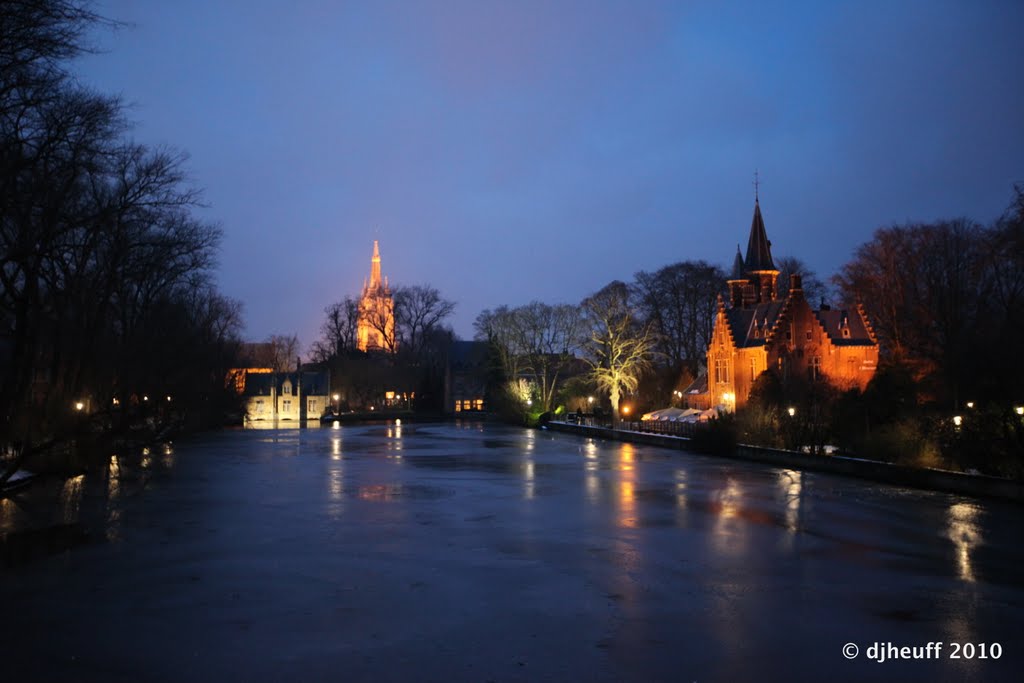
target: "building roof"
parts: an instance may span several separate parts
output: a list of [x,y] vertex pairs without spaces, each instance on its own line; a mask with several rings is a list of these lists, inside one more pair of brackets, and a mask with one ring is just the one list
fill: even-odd
[[773,329],[786,302],[779,300],[768,303],[763,303],[747,308],[740,308],[736,307],[724,310],[732,338],[738,348],[759,346],[764,345],[767,332]]
[[767,238],[765,228],[758,201],[756,200],[745,261],[746,272],[763,271],[777,271],[772,259],[770,250],[771,244]]
[[449,365],[454,369],[462,369],[486,365],[488,359],[489,343],[479,341],[465,341],[457,340],[450,343],[448,354]]
[[[270,396],[272,386],[279,395],[283,385],[286,380],[290,381],[293,387],[297,386],[298,373],[291,372],[289,373],[271,373],[249,374],[246,379],[244,394],[248,396]],[[301,372],[301,395],[323,396],[329,394],[329,373],[325,371],[314,372],[305,371]]]
[[856,311],[851,312],[845,309],[837,310],[815,310],[817,319],[833,344],[840,346],[874,345],[875,342],[861,315]]

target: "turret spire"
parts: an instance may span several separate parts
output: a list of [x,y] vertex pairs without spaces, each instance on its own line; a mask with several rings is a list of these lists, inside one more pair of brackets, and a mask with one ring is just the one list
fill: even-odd
[[756,199],[745,261],[746,272],[767,271],[777,271],[773,262],[770,249],[771,243],[767,238],[765,228],[758,201]]

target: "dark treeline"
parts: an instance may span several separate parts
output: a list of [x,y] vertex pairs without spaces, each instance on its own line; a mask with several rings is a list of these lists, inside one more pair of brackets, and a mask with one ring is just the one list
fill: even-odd
[[194,217],[199,195],[186,181],[182,155],[167,149],[153,149],[131,141],[118,99],[81,87],[67,69],[68,62],[86,49],[86,33],[104,22],[86,3],[73,0],[23,0],[0,4],[0,404],[0,441],[26,443],[58,432],[79,413],[128,415],[153,413],[158,402],[163,413],[201,408],[211,414],[223,408],[225,371],[232,363],[241,323],[241,305],[218,294],[210,277],[221,235],[218,228]]
[[443,405],[444,374],[448,351],[455,335],[446,321],[455,310],[455,303],[443,297],[437,289],[429,285],[409,285],[392,287],[393,309],[379,308],[364,312],[368,325],[381,334],[385,348],[372,352],[358,350],[357,332],[360,315],[360,301],[349,296],[326,307],[320,338],[311,347],[312,360],[331,370],[332,391],[339,394],[339,407],[346,410],[379,407],[381,399],[388,392],[396,392],[391,407],[441,412]]

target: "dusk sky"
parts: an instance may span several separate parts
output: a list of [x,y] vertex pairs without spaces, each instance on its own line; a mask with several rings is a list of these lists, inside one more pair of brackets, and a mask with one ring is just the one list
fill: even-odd
[[760,203],[775,256],[798,256],[825,279],[883,224],[964,216],[991,222],[1010,202],[1013,182],[1024,182],[1024,2],[610,2],[282,2],[189,0],[138,2],[112,0],[95,4],[99,13],[130,25],[95,35],[101,52],[74,65],[83,82],[125,98],[138,142],[173,146],[190,154],[189,169],[208,206],[201,214],[225,230],[218,280],[224,293],[244,302],[248,340],[262,340],[272,333],[299,334],[304,350],[316,339],[326,305],[358,292],[369,271],[373,238],[380,241],[384,273],[396,284],[431,284],[457,303],[454,331],[468,339],[479,311],[504,304],[577,302],[610,281],[686,259],[703,259],[726,266],[750,229],[755,168],[761,176]]

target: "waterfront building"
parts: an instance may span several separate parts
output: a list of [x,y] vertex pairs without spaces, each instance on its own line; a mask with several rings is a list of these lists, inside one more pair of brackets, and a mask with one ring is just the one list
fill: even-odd
[[876,370],[879,349],[876,336],[860,304],[835,309],[824,304],[815,311],[804,298],[801,274],[791,274],[787,296],[780,300],[777,295],[777,280],[780,272],[774,265],[759,204],[756,199],[745,258],[738,249],[728,283],[728,301],[720,295],[710,344],[707,351],[707,376],[695,382],[686,392],[691,403],[699,407],[716,407],[730,411],[745,405],[758,375],[771,369],[784,381],[798,373],[811,381],[826,380],[839,387],[864,389]]

